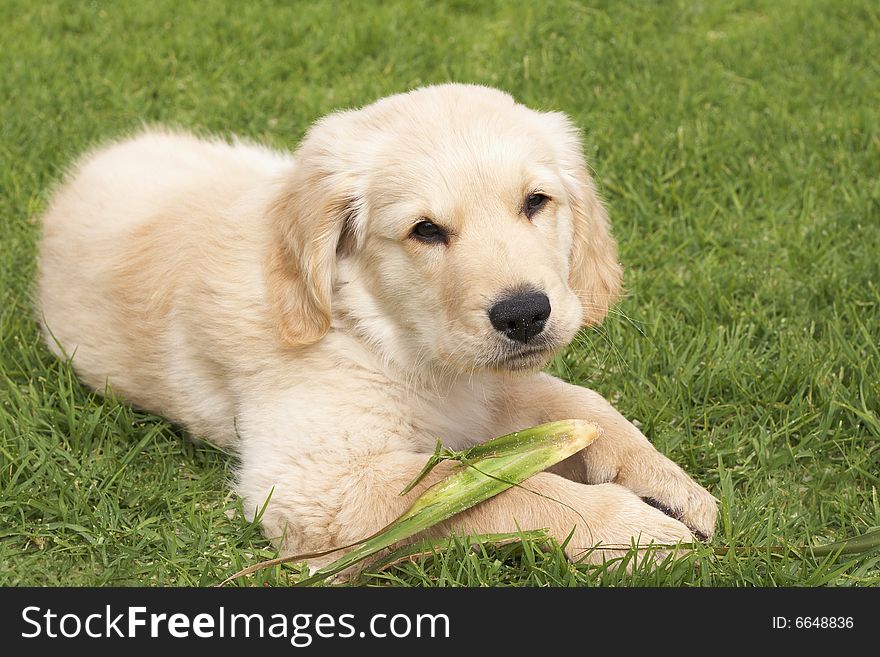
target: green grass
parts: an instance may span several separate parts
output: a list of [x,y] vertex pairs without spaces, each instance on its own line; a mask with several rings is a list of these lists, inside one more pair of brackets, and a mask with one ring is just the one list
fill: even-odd
[[[244,520],[227,483],[235,462],[228,455],[193,443],[167,422],[90,393],[40,343],[29,296],[34,272],[35,220],[65,166],[85,147],[148,122],[167,122],[206,132],[233,132],[292,149],[310,123],[324,113],[430,82],[469,81],[501,87],[532,107],[565,110],[584,129],[589,159],[609,206],[627,273],[628,295],[600,331],[591,332],[551,365],[554,373],[603,392],[656,443],[722,500],[716,546],[766,546],[831,541],[880,527],[880,74],[880,14],[874,1],[620,3],[401,2],[394,5],[218,2],[44,3],[7,0],[0,4],[0,510],[0,585],[214,584],[238,568],[275,555],[256,527]],[[713,558],[705,548],[686,560],[628,574],[568,564],[557,549],[542,553],[531,543],[471,551],[461,545],[393,568],[367,581],[405,585],[878,585],[880,553],[826,560],[735,553]],[[295,567],[265,570],[249,581],[282,584],[295,580]]]

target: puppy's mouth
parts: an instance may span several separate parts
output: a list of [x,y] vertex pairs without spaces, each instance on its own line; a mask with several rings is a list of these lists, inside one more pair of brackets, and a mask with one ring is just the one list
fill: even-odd
[[542,342],[515,347],[507,347],[491,364],[492,369],[514,372],[534,371],[542,369],[558,349],[546,341]]

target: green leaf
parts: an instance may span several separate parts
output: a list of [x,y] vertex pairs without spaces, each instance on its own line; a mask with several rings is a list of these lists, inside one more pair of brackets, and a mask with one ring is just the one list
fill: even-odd
[[865,534],[840,541],[818,546],[810,546],[808,549],[816,556],[825,556],[833,554],[858,554],[880,548],[880,529]]
[[408,493],[430,473],[436,465],[440,463],[445,458],[442,454],[443,450],[442,442],[438,439],[436,443],[434,454],[429,459],[426,464],[417,476],[401,491],[400,495],[404,496]]

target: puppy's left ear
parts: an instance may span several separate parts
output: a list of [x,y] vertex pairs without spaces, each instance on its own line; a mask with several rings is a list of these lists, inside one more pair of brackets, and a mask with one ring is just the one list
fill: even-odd
[[568,199],[573,221],[573,240],[569,260],[569,286],[578,295],[583,308],[582,325],[586,326],[599,324],[605,317],[609,308],[620,296],[622,283],[622,268],[617,257],[617,245],[611,233],[608,215],[596,192],[594,183],[588,172],[578,130],[565,114],[554,112],[542,115],[553,133],[552,137],[557,149],[557,159]]
[[281,338],[290,346],[304,346],[318,341],[328,332],[331,322],[331,303],[336,271],[337,257],[348,245],[353,219],[359,208],[359,194],[345,147],[351,140],[345,138],[343,130],[351,120],[348,114],[340,113],[325,118],[312,128],[295,155],[296,164],[271,205],[269,212],[272,228],[272,242],[267,252],[266,274],[268,298]]

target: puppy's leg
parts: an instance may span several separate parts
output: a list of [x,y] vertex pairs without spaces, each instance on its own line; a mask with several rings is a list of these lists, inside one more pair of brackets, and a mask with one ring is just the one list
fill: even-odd
[[583,419],[594,422],[603,429],[603,435],[581,453],[573,456],[554,470],[564,476],[591,484],[613,482],[624,486],[649,503],[680,519],[701,538],[708,539],[714,532],[717,513],[717,500],[693,480],[677,465],[656,450],[642,433],[616,410],[600,395],[588,389],[571,385],[544,373],[514,381],[507,389],[508,395],[498,420],[511,430],[557,419]]
[[[308,464],[309,470],[272,467],[284,460],[264,459],[260,467],[244,467],[238,488],[248,508],[261,508],[270,489],[273,493],[262,518],[264,530],[284,554],[300,554],[350,545],[375,533],[400,515],[425,488],[447,474],[452,463],[442,463],[406,497],[399,493],[416,476],[431,455],[398,451],[346,458],[340,461],[324,454],[296,461]],[[523,483],[456,515],[426,532],[427,536],[506,532],[547,528],[560,543],[574,530],[566,549],[568,556],[598,562],[624,553],[634,541],[643,546],[653,543],[666,545],[693,541],[687,526],[643,503],[634,493],[617,484],[584,485],[550,473],[539,473]],[[312,565],[323,565],[341,555],[336,554],[313,561]],[[611,546],[588,552],[595,545]],[[653,559],[666,553],[662,551],[651,554]]]

